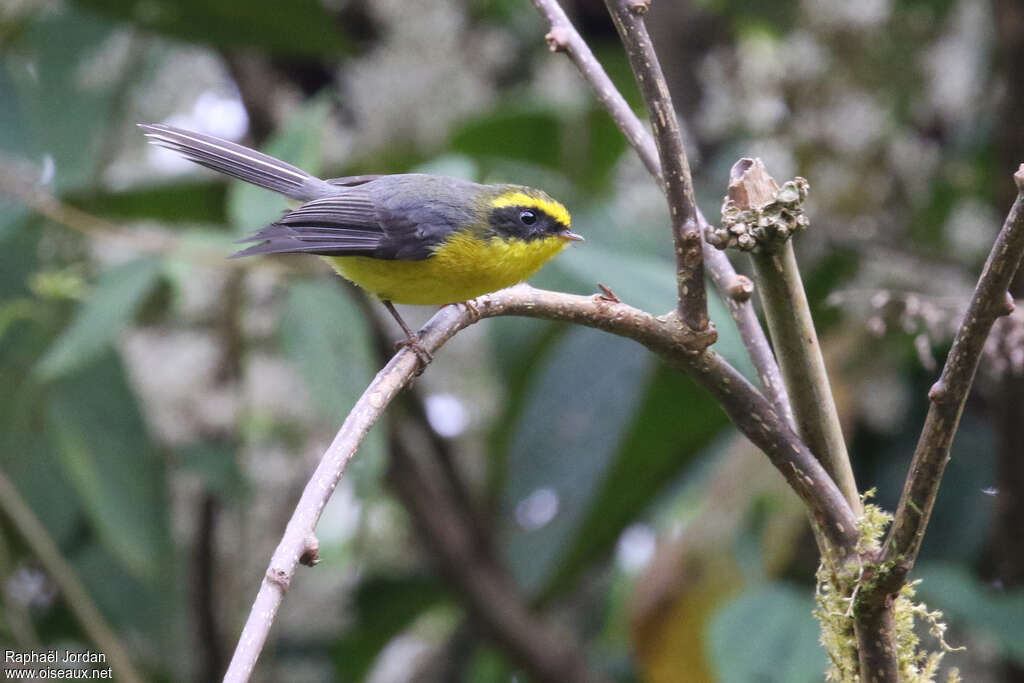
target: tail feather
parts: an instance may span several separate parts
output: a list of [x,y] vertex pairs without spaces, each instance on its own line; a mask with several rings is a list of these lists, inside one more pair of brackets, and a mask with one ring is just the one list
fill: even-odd
[[177,152],[194,162],[216,171],[299,200],[306,201],[338,193],[339,189],[289,164],[259,152],[226,140],[161,124],[138,124],[151,143]]

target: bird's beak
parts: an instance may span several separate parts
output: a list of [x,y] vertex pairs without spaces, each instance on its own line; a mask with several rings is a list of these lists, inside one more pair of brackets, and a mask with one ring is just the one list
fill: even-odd
[[567,229],[566,229],[556,234],[560,237],[568,241],[573,241],[582,242],[586,240],[580,235]]

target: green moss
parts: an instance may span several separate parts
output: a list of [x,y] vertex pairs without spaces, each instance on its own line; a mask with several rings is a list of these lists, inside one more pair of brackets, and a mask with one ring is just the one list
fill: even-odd
[[[854,629],[854,619],[858,595],[869,593],[878,577],[886,575],[893,567],[892,562],[872,565],[864,563],[853,572],[837,573],[823,563],[817,571],[816,603],[814,614],[821,626],[820,642],[828,654],[831,664],[826,673],[826,680],[847,683],[860,682],[857,641]],[[944,639],[946,629],[941,611],[929,611],[925,604],[913,601],[918,580],[903,586],[894,603],[894,644],[899,662],[900,680],[909,683],[931,683],[935,681],[940,663],[946,653],[964,649],[951,647]],[[876,505],[865,502],[875,493],[871,490],[864,494],[864,513],[857,524],[860,537],[857,549],[862,556],[878,551],[885,531],[893,516]],[[922,650],[914,627],[919,620],[928,624],[930,633],[940,647],[935,651]],[[947,683],[960,682],[958,670],[952,669],[946,679]],[[876,577],[868,581],[864,575]]]

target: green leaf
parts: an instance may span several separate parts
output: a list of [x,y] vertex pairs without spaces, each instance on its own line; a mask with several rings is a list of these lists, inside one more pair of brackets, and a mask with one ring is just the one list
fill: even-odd
[[108,352],[100,361],[51,385],[46,418],[47,428],[54,438],[59,461],[67,478],[81,499],[86,513],[103,543],[129,572],[140,578],[151,579],[160,575],[170,547],[164,474],[162,465],[148,437],[140,412],[117,357]]
[[63,197],[67,203],[89,213],[110,219],[123,221],[145,219],[159,220],[170,223],[201,223],[211,225],[223,225],[227,220],[225,206],[226,187],[221,182],[197,181],[170,183],[115,192],[72,193]]
[[717,669],[717,680],[734,682],[783,683],[798,683],[802,681],[820,681],[827,666],[826,655],[818,644],[818,626],[812,615],[814,603],[809,591],[796,589],[780,583],[774,583],[744,593],[724,607],[713,619],[708,634],[709,657]]
[[693,464],[694,460],[729,423],[728,419],[711,397],[680,371],[660,365],[651,375],[628,434],[619,447],[615,460],[589,502],[586,517],[564,551],[557,570],[543,594],[548,595],[569,585],[595,558],[605,556],[612,550],[622,531],[649,507],[659,494]]
[[643,255],[621,253],[616,250],[605,249],[588,241],[578,248],[569,249],[556,260],[557,266],[581,281],[589,283],[592,288],[598,282],[607,286],[625,303],[659,315],[675,307],[676,295],[674,267],[671,260]]
[[[295,282],[290,290],[281,327],[283,349],[291,359],[309,388],[318,411],[330,424],[339,426],[374,376],[375,360],[370,333],[360,309],[345,291],[338,280]],[[354,472],[368,473],[375,481],[383,470],[383,438],[380,430],[374,429],[360,447],[360,453],[353,464]]]
[[[922,581],[918,588],[919,596],[927,601],[930,608],[940,608],[948,617],[995,642],[1005,657],[1012,659],[1019,666],[1024,666],[1024,642],[1021,638],[1021,625],[1024,621],[1024,589],[998,590],[982,584],[960,565],[931,563],[918,568],[915,573]],[[951,642],[955,647],[959,643]]]
[[[60,544],[74,537],[81,524],[81,509],[74,490],[64,476],[56,455],[52,437],[35,420],[39,405],[8,406],[0,418],[0,466],[57,543]],[[21,391],[21,402],[36,403]],[[2,379],[8,379],[9,373],[4,370]]]
[[186,582],[175,583],[171,566],[162,567],[162,575],[155,577],[140,577],[128,571],[119,564],[117,556],[99,544],[90,543],[79,549],[70,558],[78,575],[101,611],[113,626],[129,631],[143,642],[163,643],[172,642],[177,635],[176,626],[181,623],[191,605],[188,601]]
[[[269,140],[262,151],[269,155],[294,165],[315,176],[320,168],[322,135],[327,121],[328,101],[322,98],[316,100],[303,111],[291,117],[285,126]],[[228,216],[238,234],[247,234],[277,220],[290,203],[288,199],[274,192],[240,181],[233,181],[229,187],[227,199]]]
[[120,0],[75,0],[76,4],[118,20],[131,22],[150,30],[185,40],[209,44],[219,48],[250,47],[280,55],[309,57],[338,55],[348,50],[348,42],[342,32],[342,27],[318,0],[292,0],[284,12],[280,5],[272,0],[252,0],[245,2],[230,0],[148,0],[144,6]]
[[13,225],[10,230],[0,236],[0,297],[7,298],[26,297],[33,296],[28,284],[31,277],[40,267],[40,258],[39,245],[42,232],[40,225],[42,221],[38,216],[30,215],[21,220],[17,220],[12,216]]
[[200,474],[210,491],[227,496],[235,495],[243,489],[245,480],[237,462],[236,449],[233,444],[216,442],[204,442],[181,448],[177,453],[178,459],[182,467]]
[[[616,402],[630,397],[614,420],[605,426],[617,425],[619,440],[606,440],[598,446],[583,445],[577,457],[588,464],[566,512],[559,497],[559,518],[564,511],[573,519],[552,522],[551,538],[536,531],[547,551],[525,551],[518,546],[512,554],[525,553],[533,565],[527,583],[545,597],[565,587],[589,564],[610,551],[622,530],[647,508],[658,493],[683,472],[697,454],[728,424],[727,418],[700,388],[681,373],[662,367],[652,374],[645,370],[625,384],[624,396],[614,390],[603,393],[592,390],[583,378],[595,373],[590,367],[576,367],[577,376],[564,375],[553,383],[570,387],[585,382],[576,395],[600,397],[601,402]],[[578,284],[571,289],[585,289],[599,281],[610,286],[625,302],[659,314],[675,305],[674,270],[671,261],[636,254],[614,252],[589,242],[560,256],[552,270],[560,270]],[[709,298],[709,311],[720,332],[715,348],[748,377],[756,376],[727,308],[713,293]],[[509,418],[542,422],[554,415],[533,389],[515,391],[520,380],[513,378]],[[559,442],[530,445],[536,459],[557,457],[573,464],[573,454]],[[540,382],[551,372],[549,363],[571,368],[564,360],[542,360],[543,368],[523,369],[523,377]],[[609,367],[605,357],[582,350],[578,353],[585,366],[599,361],[602,373]],[[516,436],[512,436],[512,445],[506,455],[509,486],[513,485]],[[534,367],[538,353],[547,347],[520,341],[521,349],[529,349]],[[639,349],[633,342],[619,340],[625,349]],[[519,369],[518,353],[505,354]],[[538,479],[545,474],[539,466],[534,473]],[[558,397],[555,402],[572,402],[568,397]],[[544,488],[538,481],[533,490]]]
[[608,188],[613,177],[613,173],[619,160],[627,147],[627,141],[613,120],[603,108],[591,108],[586,115],[586,145],[581,156],[583,163],[576,166],[574,176],[579,176],[588,188],[600,189]]
[[114,343],[158,280],[161,270],[161,263],[157,259],[143,258],[114,268],[103,274],[91,295],[78,309],[72,321],[61,336],[53,343],[35,369],[36,376],[47,381],[79,368],[94,360]]
[[[503,495],[504,519],[509,520],[501,531],[503,553],[514,576],[531,592],[540,589],[557,565],[590,508],[595,491],[602,484],[635,415],[653,363],[652,356],[635,342],[579,327],[566,333],[542,364],[542,368],[527,391],[525,402],[507,453],[507,479]],[[525,526],[511,522],[518,517]]]
[[394,577],[375,576],[363,581],[356,590],[353,620],[354,626],[347,631],[330,652],[338,680],[344,682],[365,680],[367,674],[381,650],[419,615],[444,600],[444,592],[434,578],[411,575]]
[[7,72],[0,80],[0,98],[12,112],[4,118],[4,124],[15,123],[13,128],[0,127],[0,146],[39,164],[49,155],[54,165],[54,186],[62,191],[95,185],[98,175],[97,160],[104,156],[99,152],[106,137],[104,133],[119,112],[114,107],[115,97],[126,73],[104,76],[101,83],[94,83],[86,74],[113,34],[110,23],[92,15],[63,7],[58,11],[38,13],[25,32],[15,40],[15,49],[20,58],[8,60],[1,68]]
[[450,145],[453,152],[476,158],[499,158],[517,160],[555,168],[559,167],[561,136],[558,118],[552,112],[538,111],[518,111],[500,107],[493,113],[467,123],[452,136]]

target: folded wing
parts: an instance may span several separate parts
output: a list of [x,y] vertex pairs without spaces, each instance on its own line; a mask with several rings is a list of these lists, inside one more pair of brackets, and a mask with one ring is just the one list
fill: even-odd
[[387,236],[377,220],[374,202],[367,193],[355,189],[342,194],[312,201],[284,215],[281,219],[259,231],[243,242],[261,242],[235,254],[231,258],[261,254],[286,253],[310,253],[331,256],[357,255],[376,256],[387,241]]

